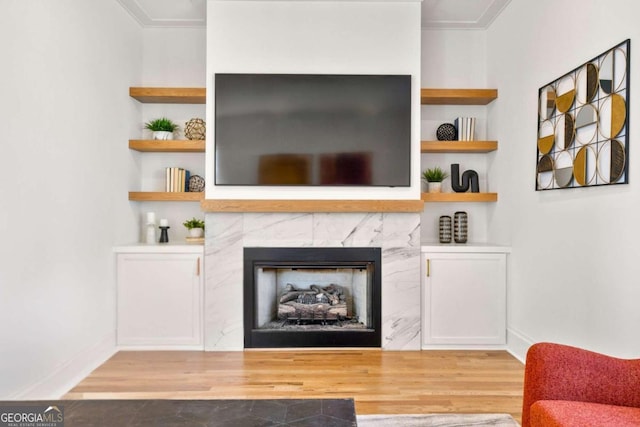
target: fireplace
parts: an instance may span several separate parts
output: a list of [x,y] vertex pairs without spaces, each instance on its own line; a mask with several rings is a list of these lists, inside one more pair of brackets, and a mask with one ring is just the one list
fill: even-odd
[[244,252],[244,348],[313,347],[381,347],[381,248],[337,248],[327,247],[283,248],[247,247]]

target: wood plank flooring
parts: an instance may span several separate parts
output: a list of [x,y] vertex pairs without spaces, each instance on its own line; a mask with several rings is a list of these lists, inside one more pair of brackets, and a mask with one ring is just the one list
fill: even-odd
[[357,414],[446,413],[508,413],[520,421],[521,411],[524,365],[505,351],[415,351],[333,350],[266,350],[235,352],[122,351],[116,354],[77,385],[63,399],[250,399],[273,398],[354,398]]

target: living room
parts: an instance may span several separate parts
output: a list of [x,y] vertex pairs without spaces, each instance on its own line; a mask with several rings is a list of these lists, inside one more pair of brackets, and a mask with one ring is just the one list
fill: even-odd
[[[44,3],[10,2],[1,19],[0,35],[13,43],[2,48],[9,67],[2,69],[3,116],[11,118],[5,127],[3,165],[9,176],[27,176],[18,185],[5,179],[1,187],[8,198],[2,213],[2,234],[9,244],[3,245],[0,272],[4,305],[1,397],[8,399],[59,397],[115,352],[115,260],[112,247],[139,240],[141,215],[151,210],[175,225],[173,239],[182,239],[178,227],[185,218],[204,217],[197,204],[170,208],[161,203],[143,204],[126,200],[127,191],[138,187],[148,165],[126,148],[126,140],[142,135],[143,109],[127,95],[129,86],[209,87],[214,65],[207,56],[215,35],[202,28],[143,28],[114,0],[89,5],[82,1],[62,0]],[[464,206],[471,219],[470,240],[510,246],[507,274],[507,350],[523,361],[528,346],[541,340],[565,343],[621,357],[638,357],[640,344],[633,338],[640,316],[634,305],[640,293],[631,280],[640,273],[632,243],[639,230],[632,210],[640,201],[633,187],[638,165],[629,162],[629,184],[554,191],[535,192],[538,89],[624,40],[632,39],[639,30],[634,19],[640,8],[633,0],[595,1],[570,0],[534,2],[511,0],[487,28],[471,30],[421,28],[418,15],[409,20],[406,34],[380,31],[376,37],[387,39],[385,56],[360,62],[350,56],[349,73],[368,73],[370,67],[386,72],[409,73],[424,88],[498,88],[499,98],[485,109],[485,137],[498,140],[500,149],[475,165],[487,189],[500,195],[497,203]],[[422,239],[436,240],[436,219],[459,207],[428,203],[420,217]],[[392,1],[354,3],[404,10],[421,6]],[[433,139],[434,120],[414,125],[423,139]],[[454,119],[460,111],[455,108],[442,111],[435,124]],[[396,199],[419,197],[417,169],[413,187]],[[186,108],[177,113],[186,118],[211,112]],[[411,40],[405,52],[398,52],[393,40]],[[331,2],[318,2],[323,10],[342,10]],[[14,226],[24,221],[38,224],[28,230]],[[405,70],[392,71],[397,60],[406,61]],[[244,38],[241,52],[251,52],[251,41]],[[436,111],[430,107],[416,107],[422,116]],[[312,20],[297,25],[319,31]],[[390,198],[389,194],[371,193],[367,198]],[[287,43],[315,40],[310,34]],[[284,58],[259,58],[271,64]],[[144,110],[144,114],[164,113],[160,110]],[[242,56],[226,60],[248,60]]]

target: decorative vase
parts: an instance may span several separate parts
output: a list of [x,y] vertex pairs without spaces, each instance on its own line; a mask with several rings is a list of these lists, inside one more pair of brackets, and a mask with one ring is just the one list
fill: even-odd
[[189,229],[189,235],[190,237],[199,238],[204,236],[204,230],[201,228],[193,228]]
[[442,186],[442,182],[428,182],[428,192],[431,193],[440,193],[441,191]]
[[452,220],[451,216],[445,215],[439,217],[439,243],[451,243],[452,237]]
[[156,140],[169,140],[173,139],[173,132],[163,131],[154,131],[153,134],[153,139]]
[[462,211],[459,211],[454,213],[454,241],[457,243],[467,243],[468,226],[468,216],[466,212]]

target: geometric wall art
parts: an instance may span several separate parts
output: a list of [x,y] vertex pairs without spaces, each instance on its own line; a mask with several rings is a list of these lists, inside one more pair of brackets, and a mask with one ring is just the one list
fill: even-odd
[[539,89],[536,191],[628,183],[630,58],[630,39],[614,47]]

